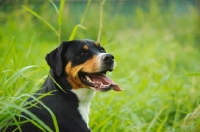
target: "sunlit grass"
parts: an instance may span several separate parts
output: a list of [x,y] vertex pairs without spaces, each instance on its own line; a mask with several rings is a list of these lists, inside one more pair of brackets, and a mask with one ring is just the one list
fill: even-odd
[[[189,11],[181,15],[173,12],[174,5],[164,12],[152,2],[149,8],[149,12],[139,7],[133,10],[134,14],[130,14],[127,18],[122,14],[109,14],[113,7],[108,9],[109,5],[105,3],[104,12],[103,27],[101,39],[101,44],[106,48],[107,52],[113,53],[118,64],[114,72],[107,74],[125,91],[121,92],[112,91],[105,93],[97,93],[91,105],[90,123],[91,129],[95,132],[115,131],[134,132],[147,131],[151,132],[176,131],[182,131],[184,132],[200,130],[199,105],[200,72],[199,49],[199,41],[197,37],[199,32],[197,12],[192,6]],[[62,29],[59,29],[58,22],[58,18],[54,7],[45,6],[47,3],[40,7],[42,8],[37,14],[46,21],[50,23],[61,36],[56,36],[55,32],[46,24],[35,16],[21,7],[9,13],[1,13],[6,23],[1,22],[0,29],[0,51],[1,49],[0,58],[0,126],[9,126],[8,120],[13,119],[16,124],[21,125],[14,117],[22,111],[27,112],[25,103],[27,98],[31,97],[34,92],[38,90],[44,81],[48,73],[49,68],[44,59],[46,54],[58,46],[58,40],[68,40],[75,26],[80,23],[82,26],[87,28],[87,30],[77,29],[71,39],[90,38],[96,40],[98,35],[99,25],[99,4],[92,4],[84,17],[84,22],[80,22],[81,18],[71,15],[73,8],[70,7],[63,10],[63,16],[61,24]],[[38,119],[29,113],[35,120],[34,124],[39,126],[42,125],[44,129],[52,131]],[[25,6],[35,11],[35,6],[26,4]],[[54,120],[56,126],[56,120],[52,114]]]

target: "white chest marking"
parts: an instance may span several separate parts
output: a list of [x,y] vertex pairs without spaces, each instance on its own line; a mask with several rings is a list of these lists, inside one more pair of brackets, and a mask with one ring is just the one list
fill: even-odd
[[79,104],[78,109],[83,119],[86,123],[89,129],[88,122],[89,124],[89,119],[88,117],[90,109],[90,103],[93,98],[95,94],[95,91],[94,91],[90,89],[85,88],[81,88],[79,89],[75,89],[71,90],[72,92],[76,94],[79,100]]

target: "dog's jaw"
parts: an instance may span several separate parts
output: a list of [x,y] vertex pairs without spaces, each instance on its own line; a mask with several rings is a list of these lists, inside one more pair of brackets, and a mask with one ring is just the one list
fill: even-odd
[[83,119],[86,123],[89,129],[89,124],[88,126],[89,121],[89,117],[88,117],[90,109],[90,103],[94,96],[96,92],[93,90],[86,88],[82,88],[78,89],[72,89],[71,91],[75,94],[76,94],[77,97],[79,101],[79,104],[78,109]]

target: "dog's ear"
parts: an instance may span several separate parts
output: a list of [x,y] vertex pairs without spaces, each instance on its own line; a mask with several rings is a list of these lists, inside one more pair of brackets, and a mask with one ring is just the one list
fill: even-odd
[[69,45],[68,42],[62,42],[59,47],[58,47],[48,54],[47,54],[45,58],[48,64],[53,71],[59,76],[61,75],[63,68],[63,60],[62,56],[63,52],[68,46]]

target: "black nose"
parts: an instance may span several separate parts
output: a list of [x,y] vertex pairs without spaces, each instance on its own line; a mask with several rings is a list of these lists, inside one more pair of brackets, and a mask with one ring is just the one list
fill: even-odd
[[106,55],[102,56],[102,59],[104,63],[111,64],[114,62],[114,56],[111,54],[104,54]]

